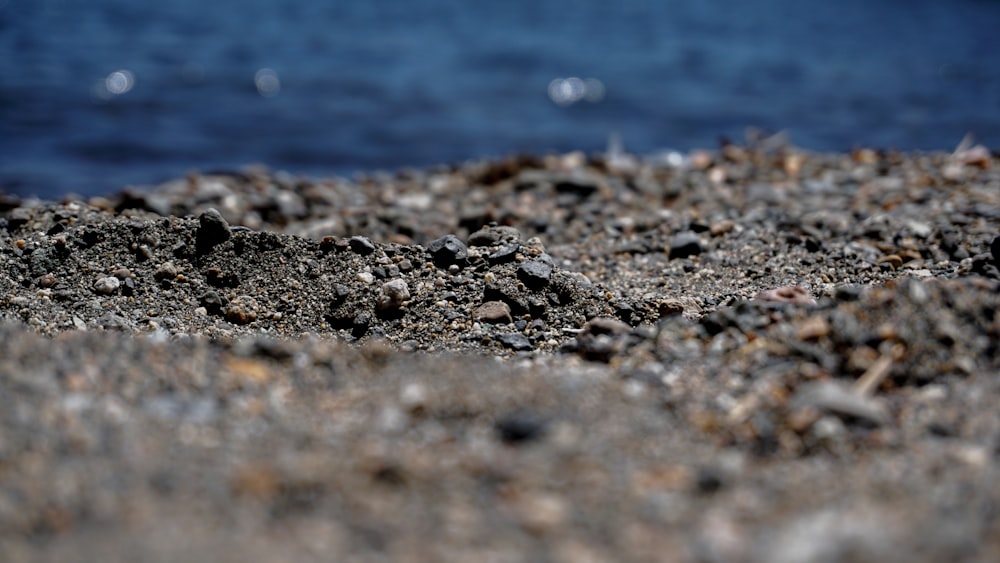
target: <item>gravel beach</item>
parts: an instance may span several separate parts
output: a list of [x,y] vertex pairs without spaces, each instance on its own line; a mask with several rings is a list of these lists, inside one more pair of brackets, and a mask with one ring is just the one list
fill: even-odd
[[157,186],[87,200],[39,201],[0,195],[0,552],[2,561],[767,561],[1000,561],[1000,155],[977,145],[946,153],[899,153],[860,149],[848,154],[819,154],[764,142],[645,157],[623,154],[524,157],[316,180],[261,168],[194,174]]

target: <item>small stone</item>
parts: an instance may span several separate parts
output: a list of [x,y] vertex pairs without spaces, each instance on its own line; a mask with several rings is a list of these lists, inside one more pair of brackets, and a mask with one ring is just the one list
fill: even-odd
[[360,255],[365,256],[369,255],[375,252],[376,248],[373,242],[366,237],[360,236],[354,236],[349,239],[349,245],[352,251]]
[[370,284],[374,282],[374,275],[369,272],[359,272],[356,276],[356,278],[366,284]]
[[383,309],[398,308],[404,302],[410,298],[407,282],[401,279],[396,279],[385,283],[382,287],[382,295],[378,302],[378,308]]
[[494,428],[499,438],[507,444],[519,444],[535,440],[543,436],[546,430],[546,423],[540,416],[528,411],[520,410],[503,416],[496,420]]
[[676,235],[672,240],[669,247],[669,259],[681,258],[685,258],[698,255],[702,253],[703,249],[698,235],[692,232],[684,232]]
[[786,303],[797,305],[815,305],[816,301],[809,293],[806,289],[800,286],[782,286],[782,287],[761,291],[753,300]]
[[429,244],[428,249],[434,260],[438,266],[446,267],[451,265],[464,263],[468,256],[468,250],[465,244],[459,239],[453,235],[447,235],[433,241]]
[[993,240],[991,244],[991,252],[995,263],[998,268],[1000,268],[1000,236],[996,236]]
[[467,244],[470,246],[491,246],[500,240],[500,234],[486,227],[471,234],[467,240]]
[[488,256],[488,262],[492,265],[505,263],[513,261],[516,257],[519,248],[519,244],[508,244],[503,246]]
[[891,254],[883,257],[878,260],[878,264],[887,263],[893,267],[893,269],[897,269],[902,266],[903,260],[901,256],[895,254]]
[[531,260],[520,265],[517,271],[518,277],[523,284],[530,289],[537,290],[544,288],[549,282],[552,272],[552,266],[541,260]]
[[719,236],[727,233],[731,231],[735,228],[735,221],[726,219],[720,222],[714,224],[710,227],[709,231],[712,236]]
[[121,282],[115,277],[110,276],[98,279],[94,284],[94,288],[97,292],[105,294],[111,294],[118,290]]
[[231,237],[230,226],[220,213],[215,208],[209,208],[199,216],[199,226],[196,237],[196,244],[198,252],[202,254],[209,252],[213,247],[226,241]]
[[505,347],[517,351],[524,351],[531,350],[533,347],[529,339],[522,334],[516,333],[505,333],[496,336],[496,340],[501,343]]
[[199,302],[201,306],[205,308],[208,313],[215,315],[219,315],[223,313],[223,308],[228,305],[228,300],[224,297],[220,296],[216,291],[210,290],[199,296]]
[[257,319],[257,314],[258,304],[254,298],[247,296],[239,296],[230,303],[225,312],[225,316],[226,320],[235,324],[249,324]]
[[177,278],[178,271],[175,265],[171,262],[166,262],[158,267],[154,272],[153,276],[155,280],[172,279]]
[[510,307],[505,303],[501,301],[490,301],[484,303],[474,310],[473,314],[473,318],[478,321],[496,324],[502,324],[512,322]]
[[53,286],[58,280],[54,275],[50,274],[45,274],[36,279],[37,285],[42,288],[49,288]]
[[822,316],[814,316],[803,322],[798,328],[797,335],[800,340],[807,341],[817,341],[829,335],[831,330],[829,323]]

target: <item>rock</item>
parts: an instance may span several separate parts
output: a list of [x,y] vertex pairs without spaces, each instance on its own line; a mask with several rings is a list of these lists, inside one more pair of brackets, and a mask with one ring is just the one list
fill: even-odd
[[209,314],[220,315],[223,313],[223,308],[228,305],[228,301],[225,297],[221,296],[214,290],[210,290],[199,296],[199,302],[202,307],[204,307]]
[[476,308],[473,313],[474,320],[497,324],[511,323],[512,320],[510,307],[505,303],[501,301],[489,301]]
[[369,255],[375,252],[376,248],[373,242],[365,236],[354,236],[349,239],[348,243],[352,251],[360,255],[365,256]]
[[428,249],[434,261],[439,267],[446,267],[455,264],[461,264],[465,262],[468,256],[468,250],[466,245],[459,239],[453,235],[447,235],[433,241],[429,244]]
[[492,265],[507,263],[513,261],[516,257],[517,253],[520,248],[518,244],[506,244],[488,256],[488,262]]
[[499,438],[507,444],[521,444],[535,440],[543,436],[546,431],[546,422],[539,416],[529,411],[519,410],[500,417],[494,424],[494,428]]
[[107,277],[103,277],[97,280],[94,285],[95,292],[96,291],[103,294],[111,294],[118,290],[121,282],[116,277],[111,276]]
[[400,307],[402,303],[409,299],[410,295],[407,283],[401,279],[396,279],[385,283],[382,287],[382,294],[378,302],[378,307],[380,310],[393,309]]
[[486,227],[485,227],[471,234],[467,240],[468,246],[492,246],[500,240],[500,234]]
[[227,321],[241,325],[248,324],[256,320],[258,307],[257,301],[251,297],[242,295],[234,299],[225,310],[225,317]]
[[714,224],[710,226],[709,231],[712,236],[720,236],[727,233],[731,232],[735,227],[736,223],[732,220],[727,219]]
[[991,252],[995,263],[998,268],[1000,268],[1000,236],[996,236],[993,240],[991,244]]
[[787,303],[797,305],[815,305],[817,302],[809,293],[806,289],[800,286],[784,286],[776,288],[762,291],[753,299],[759,301],[763,301]]
[[199,226],[196,237],[196,246],[199,254],[204,254],[210,251],[213,247],[226,241],[231,237],[231,233],[229,224],[217,210],[213,208],[209,208],[199,216]]
[[496,340],[501,343],[505,347],[517,351],[524,351],[531,350],[533,347],[529,339],[523,335],[518,333],[505,333],[496,336]]
[[153,274],[155,280],[173,279],[177,277],[178,271],[175,265],[171,262],[166,262],[157,267]]
[[517,270],[518,279],[528,288],[534,290],[538,290],[543,288],[548,285],[552,272],[552,266],[544,261],[540,260],[531,260],[520,265]]
[[698,235],[693,232],[683,232],[674,236],[669,246],[669,259],[681,258],[685,258],[698,255],[702,253],[703,249]]

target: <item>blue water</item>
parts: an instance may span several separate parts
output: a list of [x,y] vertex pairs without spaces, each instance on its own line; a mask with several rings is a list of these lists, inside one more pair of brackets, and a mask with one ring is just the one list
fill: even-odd
[[[0,0],[0,191],[45,196],[106,193],[124,186],[150,184],[195,170],[228,169],[254,162],[309,175],[350,174],[356,171],[430,165],[513,153],[603,149],[611,132],[618,132],[631,152],[717,146],[720,135],[742,140],[746,126],[788,131],[794,144],[816,150],[846,150],[856,146],[909,149],[950,149],[969,131],[989,147],[1000,147],[1000,2],[983,0],[705,1],[508,0],[486,4],[455,0],[237,0],[148,2],[135,0]],[[576,103],[555,103],[549,92],[554,79],[590,78],[591,89]],[[581,96],[580,82],[555,82],[554,95]]]

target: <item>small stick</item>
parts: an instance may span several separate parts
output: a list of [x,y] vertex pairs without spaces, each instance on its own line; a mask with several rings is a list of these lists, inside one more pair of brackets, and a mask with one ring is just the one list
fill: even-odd
[[852,390],[857,394],[863,396],[871,395],[888,375],[890,373],[893,360],[891,355],[884,354],[878,358],[854,384]]

